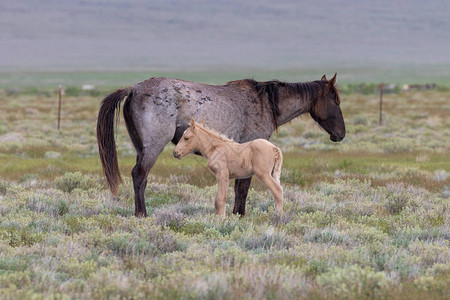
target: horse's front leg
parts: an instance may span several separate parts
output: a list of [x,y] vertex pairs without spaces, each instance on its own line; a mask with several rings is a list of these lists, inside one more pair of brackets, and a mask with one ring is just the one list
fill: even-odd
[[216,173],[216,177],[218,184],[218,189],[215,200],[216,215],[220,216],[221,218],[225,218],[226,196],[229,184],[229,176],[228,172],[224,171],[219,171],[221,172]]

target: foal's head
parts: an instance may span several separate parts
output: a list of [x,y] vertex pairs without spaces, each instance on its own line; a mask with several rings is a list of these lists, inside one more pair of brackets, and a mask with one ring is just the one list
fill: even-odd
[[322,92],[313,104],[310,113],[313,119],[324,129],[330,134],[330,139],[334,142],[338,142],[344,139],[346,133],[344,120],[342,114],[340,107],[340,99],[338,90],[335,85],[336,83],[336,73],[333,78],[328,81],[325,75],[321,79],[322,82],[326,80],[325,87]]
[[188,127],[183,134],[183,135],[178,143],[175,148],[173,154],[175,158],[180,159],[182,158],[193,151],[197,149],[198,145],[198,141],[196,133],[197,133],[196,126],[197,126],[195,121],[194,118],[192,118]]

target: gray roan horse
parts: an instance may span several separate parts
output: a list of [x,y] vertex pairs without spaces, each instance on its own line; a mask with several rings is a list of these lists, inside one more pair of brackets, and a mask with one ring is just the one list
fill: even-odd
[[[98,114],[97,137],[101,161],[105,175],[113,195],[117,196],[118,185],[122,181],[118,165],[114,134],[115,116],[119,114],[121,102],[126,98],[123,109],[126,126],[137,153],[137,161],[132,173],[135,195],[135,215],[139,217],[147,215],[144,195],[149,171],[166,145],[171,141],[176,145],[186,129],[192,117],[198,120],[203,120],[207,126],[232,139],[237,142],[242,143],[260,138],[268,139],[278,127],[305,113],[309,113],[316,122],[330,135],[330,139],[335,142],[341,141],[345,135],[345,125],[340,106],[340,98],[336,85],[336,74],[328,81],[324,75],[320,80],[303,83],[289,83],[277,81],[258,82],[250,79],[231,81],[224,85],[209,85],[169,78],[151,78],[134,86],[119,90],[109,95],[103,100]],[[235,204],[233,213],[245,214],[245,204],[251,180],[251,178],[235,179]]]

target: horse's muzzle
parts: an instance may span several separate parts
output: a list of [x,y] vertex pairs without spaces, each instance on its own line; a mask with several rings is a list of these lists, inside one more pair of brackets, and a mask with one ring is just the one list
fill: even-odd
[[173,155],[174,157],[178,159],[181,159],[181,155],[175,151],[174,150]]
[[344,134],[334,134],[330,135],[330,140],[334,142],[339,142],[343,140],[345,136],[345,132]]

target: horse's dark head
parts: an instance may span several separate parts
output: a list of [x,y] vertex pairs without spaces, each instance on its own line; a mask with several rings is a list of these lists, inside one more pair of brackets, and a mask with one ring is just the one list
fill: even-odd
[[330,140],[334,142],[342,141],[346,133],[345,125],[342,113],[340,107],[340,99],[338,90],[335,85],[336,83],[336,73],[333,78],[328,81],[325,75],[321,78],[321,83],[326,85],[313,104],[310,113],[313,119],[324,129],[330,134]]

